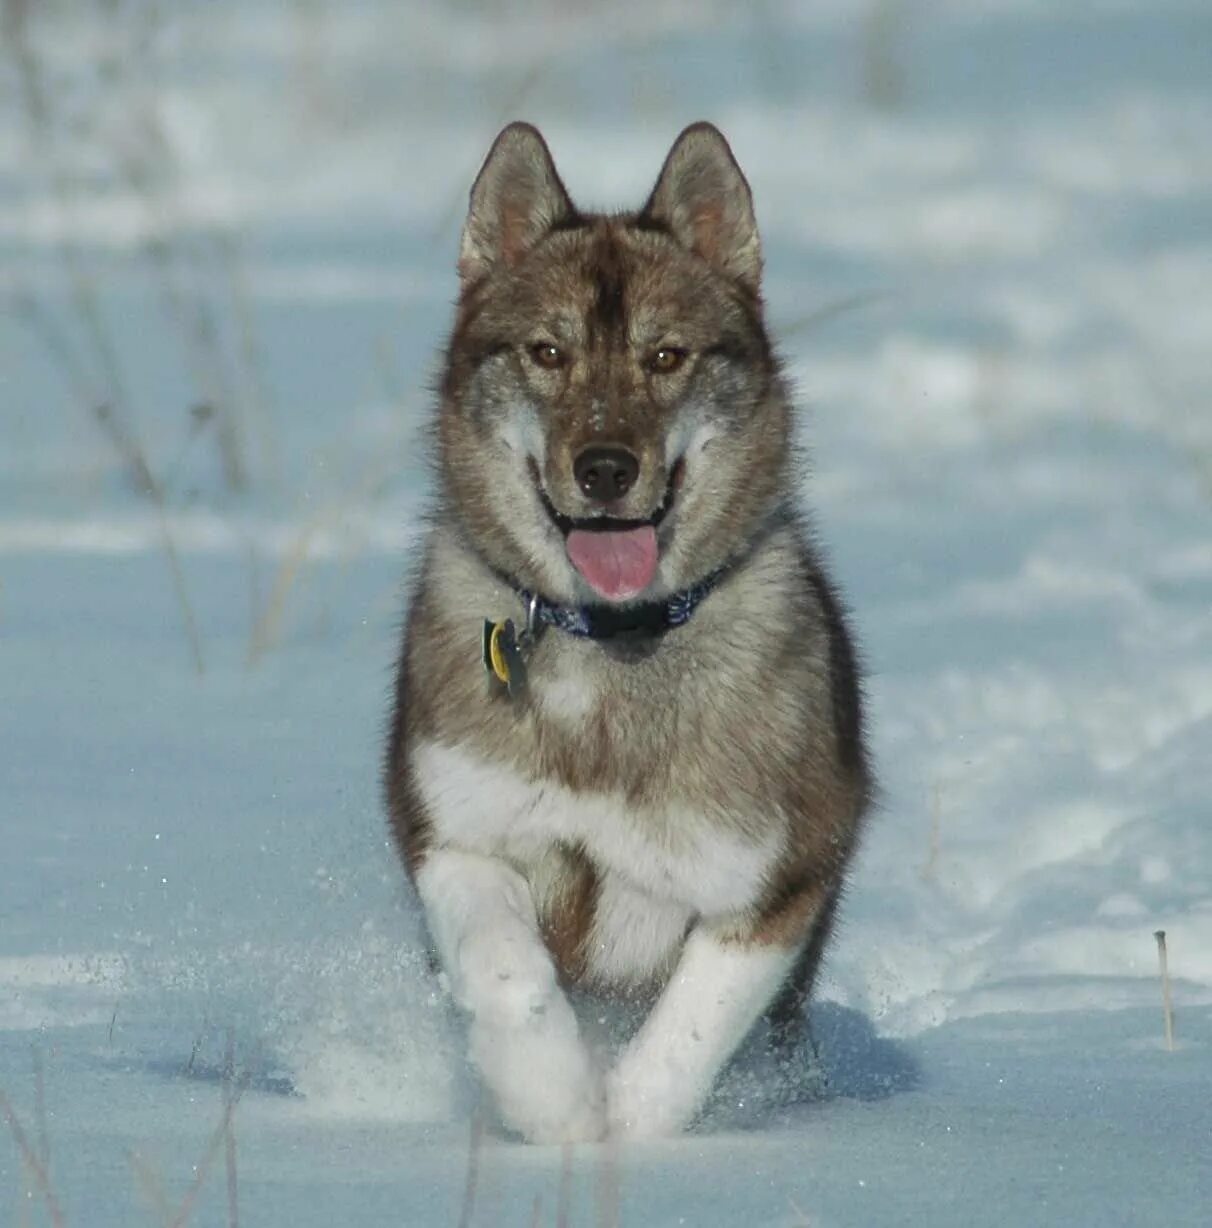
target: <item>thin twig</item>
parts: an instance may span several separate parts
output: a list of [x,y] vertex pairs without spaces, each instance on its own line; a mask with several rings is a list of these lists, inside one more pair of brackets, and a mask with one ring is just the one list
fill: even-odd
[[[153,235],[142,244],[147,262],[159,280],[163,300],[183,339],[187,361],[190,365],[195,383],[204,400],[215,409],[216,435],[225,482],[230,490],[243,490],[248,483],[239,428],[234,409],[236,395],[224,363],[218,321],[201,285],[187,291],[178,284],[176,271],[181,259],[166,239]],[[137,190],[144,193],[150,211],[151,188],[139,188],[140,180],[133,180]]]
[[71,181],[56,155],[53,102],[57,94],[49,88],[28,32],[31,5],[9,0],[0,11],[3,18],[5,42],[15,64],[33,151],[45,158],[47,176],[64,224],[56,246],[69,284],[71,302],[91,349],[97,375],[95,380],[86,375],[71,346],[30,295],[14,303],[19,314],[35,329],[66,371],[71,384],[96,385],[104,392],[87,400],[98,423],[130,471],[137,489],[153,498],[162,541],[194,666],[199,675],[204,672],[200,638],[183,571],[169,525],[167,499],[163,486],[156,478],[132,423],[131,402],[119,353],[104,317],[95,282],[87,267],[82,250],[73,237],[76,205]]
[[154,474],[141,445],[117,411],[114,401],[96,397],[88,392],[87,377],[72,354],[70,344],[35,300],[23,295],[13,300],[13,308],[19,318],[29,326],[58,360],[71,386],[91,404],[94,419],[132,472],[138,489],[152,499],[162,546],[169,568],[174,593],[181,613],[183,626],[195,671],[201,676],[205,671],[200,635],[183,569],[169,522],[168,500],[164,487]]
[[1173,1052],[1174,1048],[1173,1014],[1171,988],[1168,966],[1166,935],[1164,930],[1156,930],[1154,936],[1157,941],[1162,989],[1165,1036],[1167,1050]]
[[608,1138],[603,1147],[599,1148],[599,1162],[597,1168],[595,1190],[598,1228],[617,1228],[620,1223],[621,1175],[616,1141]]
[[[230,1121],[226,1135],[225,1158],[228,1211],[228,1228],[238,1228],[238,1182],[234,1118]],[[225,1108],[231,1105],[234,1082],[235,1059],[234,1044],[234,1033],[228,1029],[227,1046],[223,1079],[223,1096]]]
[[47,1124],[45,1080],[44,1063],[41,1050],[35,1045],[33,1051],[33,1059],[35,1094],[35,1123],[38,1136],[39,1157],[48,1175],[50,1170],[50,1145]]
[[330,519],[335,519],[338,513],[336,508],[327,506],[322,508],[305,522],[296,539],[277,568],[270,591],[263,608],[253,627],[245,665],[250,668],[256,665],[270,648],[275,645],[279,637],[289,595],[300,572],[307,561],[313,539]]
[[787,323],[780,328],[780,335],[788,337],[808,332],[829,322],[836,318],[881,302],[891,297],[888,291],[872,291],[849,295],[824,304],[820,307]]
[[140,1190],[151,1205],[153,1212],[162,1228],[166,1228],[172,1221],[172,1208],[160,1177],[147,1161],[133,1148],[127,1155]]
[[31,1220],[33,1193],[32,1187],[27,1181],[18,1187],[18,1223],[17,1228],[32,1228]]
[[191,1047],[191,1051],[184,1068],[183,1072],[187,1077],[193,1074],[198,1055],[205,1041],[208,1026],[205,1015],[202,1024],[202,1029],[196,1036]]
[[197,1165],[194,1179],[175,1215],[169,1222],[169,1228],[184,1228],[190,1217],[198,1195],[231,1128],[232,1120],[237,1106],[250,1081],[251,1072],[247,1070],[236,1083],[231,1096],[226,1100],[222,1119],[210,1137],[201,1162]]
[[170,527],[166,496],[159,482],[152,478],[152,493],[162,545],[169,567],[173,588],[182,617],[183,627],[195,671],[200,676],[204,675],[205,669],[201,638],[189,593],[183,568]]
[[[101,422],[124,461],[128,464],[137,488],[148,492],[150,472],[137,444],[135,433],[127,422],[129,404],[120,359],[103,316],[94,281],[87,270],[82,250],[74,238],[75,204],[71,181],[55,153],[56,145],[52,100],[58,96],[47,84],[27,26],[33,6],[11,0],[3,6],[4,39],[16,68],[33,153],[44,158],[50,188],[64,223],[56,247],[69,284],[72,304],[89,341],[106,391],[101,400],[110,406],[110,418]],[[61,354],[66,352],[62,345],[53,345]]]
[[347,510],[359,500],[374,497],[386,479],[386,470],[381,458],[368,466],[359,481],[341,498],[335,498],[321,507],[304,522],[296,538],[279,563],[263,608],[253,624],[245,666],[252,669],[279,641],[289,597],[310,556],[314,540],[323,530],[340,523]]
[[68,335],[30,292],[22,290],[11,295],[11,308],[18,321],[25,325],[46,350],[74,396],[85,407],[94,424],[99,427],[130,474],[133,484],[140,493],[148,494],[154,484],[147,461],[130,427],[111,404],[112,393],[100,389],[89,373]]
[[471,1119],[468,1149],[468,1155],[460,1217],[458,1223],[459,1228],[469,1228],[472,1222],[479,1179],[480,1154],[482,1147],[484,1124],[482,1113],[478,1107]]
[[788,1202],[790,1207],[798,1218],[798,1223],[804,1228],[811,1228],[811,1222],[806,1214],[793,1198],[788,1195]]
[[934,880],[941,851],[941,828],[942,784],[936,780],[932,790],[931,821],[929,836],[928,856],[921,872],[921,876],[927,883]]
[[243,264],[239,240],[235,232],[220,232],[215,236],[226,278],[244,372],[250,391],[247,401],[254,413],[262,465],[274,481],[280,476],[281,456],[277,445],[275,399],[267,372],[267,362],[256,324],[251,293]]
[[54,1228],[65,1228],[66,1221],[50,1183],[49,1176],[46,1169],[32,1147],[10,1102],[4,1092],[0,1090],[0,1112],[6,1119],[24,1161],[32,1174],[45,1203]]
[[[544,53],[540,53],[518,78],[516,83],[507,83],[507,88],[501,91],[495,101],[488,99],[485,114],[496,114],[498,126],[521,108],[534,89],[549,72],[550,65],[542,61]],[[430,242],[436,242],[446,235],[465,207],[466,189],[461,185],[452,191],[438,211],[438,216],[430,235]]]
[[[176,189],[176,169],[158,110],[152,102],[133,117],[140,123],[144,139],[138,153],[120,148],[116,154],[117,170],[144,207],[149,225],[141,244],[149,266],[158,279],[167,310],[179,328],[200,394],[215,409],[217,440],[224,477],[229,489],[243,490],[247,477],[236,411],[236,393],[225,362],[219,321],[204,288],[213,275],[214,256],[184,234],[187,216]],[[134,67],[143,77],[154,73],[155,63],[150,57]]]
[[557,1228],[569,1228],[572,1187],[572,1147],[570,1143],[565,1143],[562,1147],[562,1157],[560,1178],[557,1197],[556,1220]]
[[863,82],[866,99],[873,107],[887,111],[897,111],[903,107],[906,96],[906,76],[900,55],[905,36],[905,12],[902,0],[874,0],[864,23],[863,40]]

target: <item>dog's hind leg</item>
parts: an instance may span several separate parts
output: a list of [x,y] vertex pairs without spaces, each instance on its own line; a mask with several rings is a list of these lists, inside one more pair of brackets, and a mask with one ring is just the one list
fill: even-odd
[[671,1134],[685,1126],[704,1103],[721,1069],[793,973],[819,916],[827,909],[830,890],[813,885],[781,901],[778,910],[755,924],[699,923],[688,937],[680,960],[650,1016],[625,1051],[608,1080],[608,1114],[612,1135],[635,1137]]
[[457,1001],[470,1013],[470,1056],[495,1097],[505,1123],[535,1143],[597,1139],[604,1133],[603,1091],[570,1005],[558,985],[552,959],[541,938],[529,885],[515,869],[495,858],[442,848],[429,851],[415,877],[433,937]]
[[841,891],[840,884],[830,894],[814,919],[809,938],[802,948],[788,977],[766,1011],[775,1045],[791,1051],[802,1048],[806,1044],[813,1049],[806,1011],[807,1004],[813,990],[823,954],[831,933]]

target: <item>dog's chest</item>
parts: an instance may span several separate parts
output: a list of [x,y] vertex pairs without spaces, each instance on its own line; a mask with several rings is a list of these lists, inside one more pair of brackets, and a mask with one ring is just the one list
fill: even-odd
[[510,767],[492,762],[467,749],[426,742],[414,748],[412,760],[415,777],[433,828],[434,842],[509,858],[523,864],[539,862],[555,844],[580,847],[601,870],[618,876],[639,891],[706,916],[724,915],[752,907],[766,884],[782,843],[770,833],[741,834],[732,824],[674,805],[648,810],[633,810],[620,794],[575,792],[550,779],[528,780]]

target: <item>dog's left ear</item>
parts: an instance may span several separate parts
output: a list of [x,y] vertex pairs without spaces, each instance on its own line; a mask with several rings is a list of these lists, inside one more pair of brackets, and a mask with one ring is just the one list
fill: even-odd
[[759,289],[762,263],[760,245],[750,188],[723,135],[710,123],[700,122],[687,127],[676,140],[664,164],[655,187],[640,216],[666,225],[676,240],[756,295]]
[[549,150],[539,131],[530,124],[514,121],[498,135],[472,187],[468,214],[462,236],[458,265],[464,288],[498,266],[513,267],[553,226],[577,213],[560,179]]

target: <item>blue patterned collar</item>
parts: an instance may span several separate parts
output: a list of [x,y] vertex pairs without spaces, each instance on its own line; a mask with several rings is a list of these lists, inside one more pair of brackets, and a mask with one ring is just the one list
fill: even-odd
[[627,637],[657,636],[687,623],[697,608],[714,589],[729,569],[726,564],[710,573],[689,587],[661,600],[622,606],[599,604],[576,606],[557,604],[538,594],[513,585],[527,611],[527,627],[532,631],[541,626],[553,627],[575,637],[599,640]]

